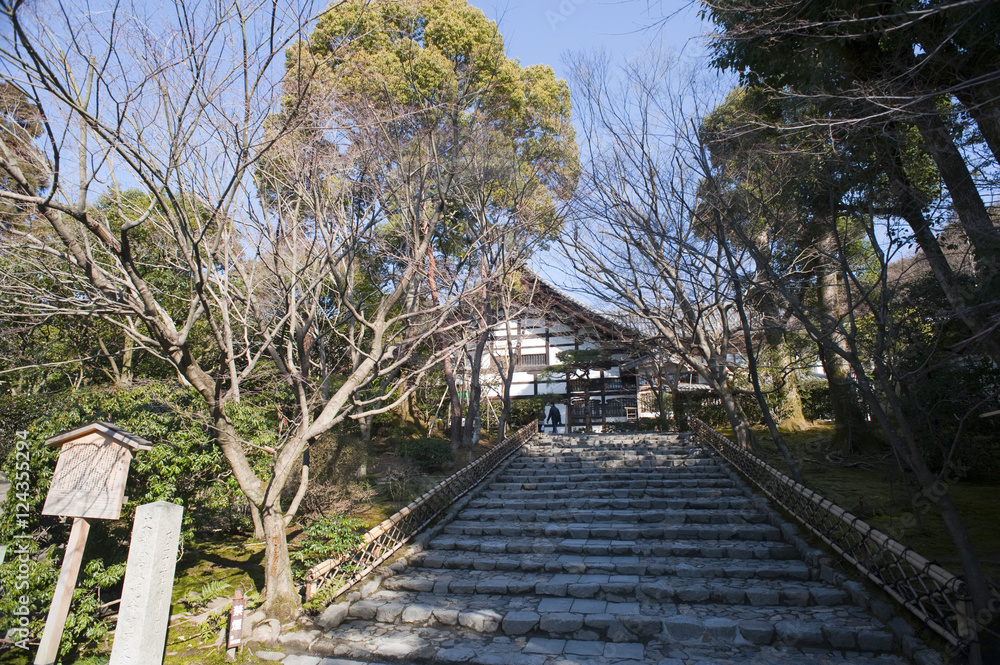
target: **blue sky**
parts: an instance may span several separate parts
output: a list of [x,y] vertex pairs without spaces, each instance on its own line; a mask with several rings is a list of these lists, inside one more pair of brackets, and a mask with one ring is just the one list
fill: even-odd
[[[700,21],[697,15],[698,3],[685,0],[519,0],[469,0],[471,4],[481,9],[491,19],[497,22],[504,39],[508,56],[519,60],[523,66],[545,63],[551,66],[559,78],[568,79],[568,71],[562,60],[566,53],[601,49],[616,58],[629,57],[654,42],[674,55],[697,57],[704,54],[703,37],[712,27]],[[552,282],[574,292],[575,296],[599,307],[589,295],[579,291],[579,284],[557,249],[536,255],[534,262],[537,272]]]
[[520,59],[522,66],[544,63],[552,66],[559,78],[566,78],[566,70],[562,62],[564,53],[602,48],[617,56],[624,56],[651,42],[659,42],[673,54],[695,55],[703,51],[699,36],[708,33],[711,28],[699,20],[697,15],[698,3],[682,0],[662,0],[658,3],[647,0],[470,0],[470,4],[482,9],[488,17],[498,22],[509,56]]

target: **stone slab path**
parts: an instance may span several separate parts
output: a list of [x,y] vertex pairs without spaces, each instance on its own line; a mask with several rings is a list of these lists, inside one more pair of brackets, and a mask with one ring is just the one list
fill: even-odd
[[809,663],[906,664],[901,647],[918,663],[937,663],[937,653],[926,649],[903,621],[882,622],[865,609],[874,606],[860,586],[820,573],[820,552],[809,548],[762,499],[755,497],[715,454],[683,435],[541,435],[501,469],[452,519],[434,529],[425,543],[391,566],[391,576],[347,594],[347,601],[330,606],[319,620],[320,628],[281,634],[270,657],[292,665],[336,665],[356,661],[493,665],[597,665],[655,663],[659,665]]

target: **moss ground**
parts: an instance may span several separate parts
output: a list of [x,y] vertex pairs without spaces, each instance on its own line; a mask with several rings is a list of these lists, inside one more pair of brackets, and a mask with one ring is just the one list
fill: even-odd
[[[781,432],[793,455],[799,463],[808,487],[956,574],[962,573],[958,554],[938,511],[927,501],[919,502],[923,507],[915,509],[911,498],[920,490],[912,479],[905,479],[890,450],[862,455],[843,455],[831,445],[832,424],[817,424],[805,430]],[[1000,514],[1000,479],[992,482],[950,479],[948,490],[960,511],[988,575],[1000,583],[1000,526],[997,519]],[[765,429],[756,430],[761,455],[773,466],[787,473],[788,467]]]
[[[234,538],[224,542],[199,544],[193,551],[187,553],[178,566],[173,590],[174,614],[185,610],[179,600],[201,592],[208,583],[224,583],[230,595],[237,586],[260,591],[263,586],[262,571],[263,545],[246,542],[246,538]],[[165,665],[213,665],[226,663],[224,650],[213,646],[218,634],[218,627],[214,631],[186,622],[174,621],[168,633]],[[367,479],[379,491],[371,504],[353,515],[363,520],[368,527],[372,527],[393,514],[417,495],[427,490],[468,463],[470,456],[462,455],[454,463],[418,479],[413,488],[413,496],[395,501],[379,482],[378,461],[372,467],[377,471]],[[236,663],[264,663],[249,652],[244,650],[237,658]],[[378,441],[374,449],[384,457],[392,446]],[[487,450],[487,446],[477,446],[471,457],[477,457]],[[293,541],[298,532],[294,530],[289,533],[289,540]]]

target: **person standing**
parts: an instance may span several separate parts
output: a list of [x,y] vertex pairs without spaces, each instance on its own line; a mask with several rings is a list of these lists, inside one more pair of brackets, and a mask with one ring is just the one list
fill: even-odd
[[552,427],[552,432],[556,433],[559,426],[561,426],[561,413],[555,404],[551,404],[546,421],[551,423]]

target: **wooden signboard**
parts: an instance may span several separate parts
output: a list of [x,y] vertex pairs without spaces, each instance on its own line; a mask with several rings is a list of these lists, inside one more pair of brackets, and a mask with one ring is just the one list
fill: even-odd
[[238,587],[233,597],[228,636],[226,656],[227,661],[231,662],[235,662],[237,649],[242,645],[242,634],[245,611],[245,599],[242,587]]
[[34,661],[35,665],[53,665],[57,659],[58,649],[81,564],[90,526],[89,519],[119,519],[125,499],[124,493],[130,463],[135,450],[147,450],[152,446],[149,442],[108,423],[96,422],[48,439],[46,445],[61,446],[60,452],[42,514],[74,518],[72,528],[42,637]]
[[227,649],[232,649],[240,646],[242,642],[242,632],[245,610],[245,600],[242,588],[238,588],[235,594],[232,603],[232,610],[230,622]]
[[42,514],[93,519],[119,519],[124,501],[125,486],[134,450],[149,450],[149,442],[107,423],[96,422],[47,440],[45,445],[60,445],[61,449]]

